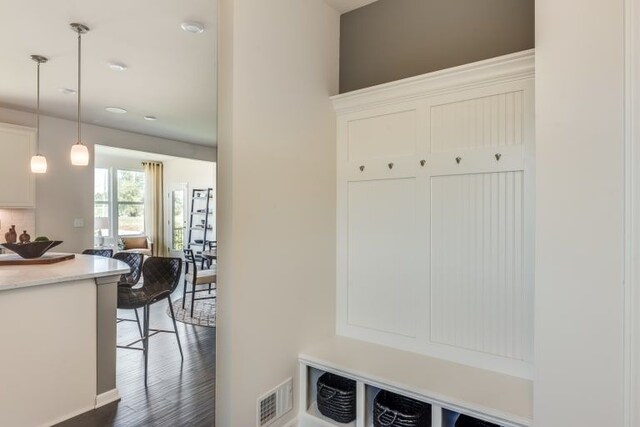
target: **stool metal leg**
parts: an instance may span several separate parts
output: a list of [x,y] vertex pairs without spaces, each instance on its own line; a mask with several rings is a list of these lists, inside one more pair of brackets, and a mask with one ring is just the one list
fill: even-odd
[[[185,308],[185,304],[187,292],[187,289],[188,283],[186,279],[186,274],[188,273],[185,273],[185,277],[183,287],[183,294],[182,307],[183,311]],[[188,263],[187,266],[188,268]]]
[[192,290],[191,297],[192,295],[191,301],[191,305],[190,314],[191,318],[193,318],[195,302],[196,286],[196,285],[194,282],[192,285]]
[[145,383],[145,387],[147,386],[148,370],[148,364],[149,342],[149,307],[147,304],[144,308],[144,336],[143,340],[144,350],[144,369]]
[[135,317],[136,317],[136,321],[139,331],[141,339],[143,337],[143,333],[142,328],[140,322],[139,316],[137,310],[138,309],[134,309]]
[[177,330],[177,326],[172,302],[170,298],[167,298],[167,300],[169,305],[171,316],[173,323],[175,333],[182,361],[183,359],[184,361],[183,352],[181,346],[179,335]]

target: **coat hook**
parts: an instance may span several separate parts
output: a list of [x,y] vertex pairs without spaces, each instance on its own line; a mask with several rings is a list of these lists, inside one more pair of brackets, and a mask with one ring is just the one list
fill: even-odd
[[499,161],[500,161],[501,157],[501,154],[500,153],[496,153],[495,156],[496,160]]
[[426,160],[421,160],[420,163],[421,166],[424,167],[426,163]]
[[460,165],[462,158],[460,157],[456,157],[456,159],[455,159],[458,165],[459,163]]
[[393,169],[394,165],[394,163],[389,163],[388,165],[389,169]]
[[359,168],[361,172],[363,172],[365,168],[364,164],[363,166],[362,164]]

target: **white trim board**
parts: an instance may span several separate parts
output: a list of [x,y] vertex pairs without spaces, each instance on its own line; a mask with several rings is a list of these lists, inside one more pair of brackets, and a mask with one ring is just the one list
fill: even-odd
[[117,389],[118,388],[113,389],[108,391],[100,394],[96,396],[96,400],[95,407],[96,409],[106,405],[120,400],[121,398]]
[[94,408],[90,406],[88,407],[82,408],[57,418],[39,426],[40,427],[48,427],[53,426],[76,417],[90,411],[94,409]]

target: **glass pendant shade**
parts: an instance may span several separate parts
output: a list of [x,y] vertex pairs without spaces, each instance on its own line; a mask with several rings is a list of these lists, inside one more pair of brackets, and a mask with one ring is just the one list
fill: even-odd
[[36,156],[32,156],[30,166],[31,164],[31,172],[34,173],[39,174],[43,174],[47,172],[47,162],[46,157],[45,157],[41,155],[34,155]]
[[77,166],[87,166],[89,163],[89,151],[86,145],[82,144],[81,123],[81,91],[82,87],[81,83],[82,45],[82,35],[88,32],[89,28],[83,24],[73,23],[69,25],[73,31],[77,33],[78,51],[78,72],[77,76],[78,80],[77,91],[77,143],[71,147],[70,156],[72,165]]
[[79,142],[72,146],[70,154],[71,164],[77,166],[87,166],[89,163],[89,152],[88,147]]

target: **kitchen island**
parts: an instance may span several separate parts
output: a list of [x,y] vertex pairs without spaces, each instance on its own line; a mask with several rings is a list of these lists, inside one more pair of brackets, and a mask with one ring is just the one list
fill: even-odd
[[95,408],[119,399],[115,382],[117,282],[121,274],[130,271],[127,265],[114,259],[85,255],[76,255],[74,259],[51,265],[0,266],[0,426],[49,426]]

